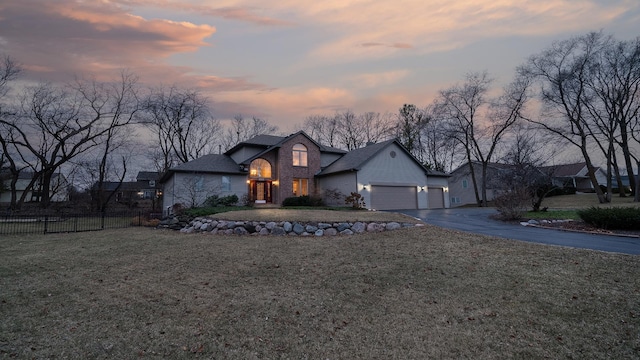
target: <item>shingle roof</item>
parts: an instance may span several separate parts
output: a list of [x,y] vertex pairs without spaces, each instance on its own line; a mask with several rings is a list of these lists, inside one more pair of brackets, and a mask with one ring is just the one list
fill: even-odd
[[369,145],[368,146],[350,151],[327,167],[318,174],[319,176],[348,171],[357,171],[369,160],[385,148],[392,143],[397,141],[393,139],[378,143]]
[[576,176],[585,168],[586,164],[585,162],[580,162],[582,163],[566,164],[558,165],[541,167],[541,171],[542,170],[546,172],[551,171],[552,176],[559,177],[563,177]]
[[188,162],[176,166],[171,168],[170,171],[179,172],[199,172],[222,173],[241,173],[239,166],[230,156],[219,154],[209,154]]
[[139,181],[145,181],[156,180],[160,178],[161,174],[162,173],[157,172],[145,171],[139,171],[137,175],[136,180]]
[[260,145],[265,146],[272,146],[277,144],[281,142],[281,141],[285,138],[281,136],[269,135],[259,135],[257,136],[242,142],[240,144]]

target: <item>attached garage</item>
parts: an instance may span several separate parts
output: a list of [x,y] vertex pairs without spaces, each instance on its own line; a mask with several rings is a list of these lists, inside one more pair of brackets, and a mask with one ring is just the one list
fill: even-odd
[[445,208],[444,193],[444,189],[442,188],[429,188],[428,191],[428,208],[431,209],[438,209]]
[[375,185],[371,187],[371,208],[378,210],[389,210],[412,209],[418,209],[417,198],[417,186],[389,186]]

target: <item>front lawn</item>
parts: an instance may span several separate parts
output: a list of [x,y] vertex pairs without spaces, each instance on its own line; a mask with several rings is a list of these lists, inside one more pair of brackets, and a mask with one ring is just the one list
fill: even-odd
[[0,358],[184,358],[265,359],[281,358],[304,359],[388,358],[405,359],[432,358],[570,358],[619,359],[640,357],[640,257],[523,243],[425,226],[380,233],[333,237],[217,236],[137,228],[87,233],[0,237]]

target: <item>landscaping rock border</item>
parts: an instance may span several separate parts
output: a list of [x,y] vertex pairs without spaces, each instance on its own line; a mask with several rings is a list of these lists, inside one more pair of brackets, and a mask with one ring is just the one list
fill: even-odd
[[176,218],[169,218],[162,221],[158,227],[178,230],[183,233],[202,233],[226,235],[271,235],[284,236],[288,235],[295,236],[325,236],[350,235],[368,232],[377,232],[390,231],[402,228],[424,226],[424,224],[389,222],[384,223],[374,222],[339,222],[327,223],[321,222],[269,221],[231,221],[202,217],[198,217],[187,223],[183,222]]

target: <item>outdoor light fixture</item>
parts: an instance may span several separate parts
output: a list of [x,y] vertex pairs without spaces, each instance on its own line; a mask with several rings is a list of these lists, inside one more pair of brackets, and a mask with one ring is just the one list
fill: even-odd
[[367,185],[363,185],[363,190],[368,190],[368,186]]

